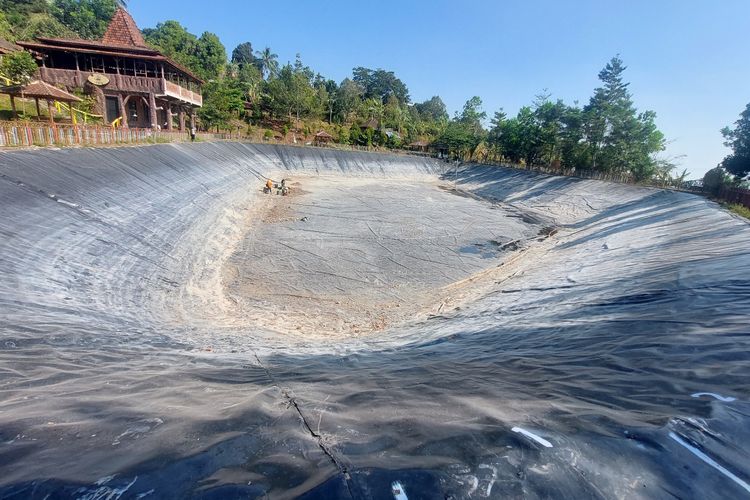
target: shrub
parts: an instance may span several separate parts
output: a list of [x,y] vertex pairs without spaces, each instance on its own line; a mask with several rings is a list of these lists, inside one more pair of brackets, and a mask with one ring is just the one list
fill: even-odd
[[338,134],[338,138],[337,142],[341,144],[349,144],[350,138],[350,131],[348,128],[344,127],[339,127]]
[[726,172],[722,167],[715,167],[704,174],[703,182],[703,186],[705,190],[714,195],[718,195],[722,188],[729,186],[731,183],[732,178]]
[[26,83],[32,79],[38,70],[37,64],[29,53],[24,51],[19,51],[8,54],[4,57],[0,68],[5,76],[14,82],[19,83]]
[[744,205],[738,204],[730,204],[727,208],[733,212],[744,217],[748,219],[750,219],[750,208],[745,207]]

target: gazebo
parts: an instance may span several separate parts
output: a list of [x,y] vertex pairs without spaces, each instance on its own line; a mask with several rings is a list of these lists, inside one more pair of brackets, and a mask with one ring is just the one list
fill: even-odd
[[45,100],[48,106],[50,123],[54,123],[53,101],[68,103],[66,104],[70,105],[75,102],[81,102],[80,98],[68,92],[53,86],[40,80],[36,80],[25,84],[20,84],[3,87],[0,88],[0,93],[9,94],[14,119],[18,119],[15,98],[34,98],[36,105],[37,116],[41,118],[40,99]]
[[360,124],[360,128],[364,131],[369,129],[373,130],[377,130],[379,128],[378,126],[378,122],[379,121],[374,118],[372,118],[361,125]]
[[314,135],[314,142],[317,144],[326,144],[334,139],[334,137],[330,134],[324,131],[320,131]]
[[417,140],[419,141],[412,142],[409,146],[412,150],[417,151],[426,152],[429,146],[429,142],[422,140]]

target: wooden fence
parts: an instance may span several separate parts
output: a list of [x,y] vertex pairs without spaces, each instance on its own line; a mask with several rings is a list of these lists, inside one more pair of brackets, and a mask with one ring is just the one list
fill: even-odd
[[[45,125],[36,123],[0,122],[0,147],[59,146],[57,147],[83,145],[150,144],[168,142],[182,142],[191,140],[188,132],[130,128],[116,128],[108,126]],[[198,133],[197,137],[201,140],[228,140],[233,138],[231,134],[220,134]]]
[[731,204],[740,204],[750,209],[750,190],[739,188],[722,188],[717,195],[718,198]]

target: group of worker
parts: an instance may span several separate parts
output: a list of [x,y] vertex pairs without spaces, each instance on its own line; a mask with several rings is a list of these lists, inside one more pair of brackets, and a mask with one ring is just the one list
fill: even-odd
[[262,191],[267,194],[273,194],[275,189],[277,195],[285,196],[289,194],[289,187],[287,186],[286,179],[281,180],[280,184],[276,184],[270,179],[268,179]]

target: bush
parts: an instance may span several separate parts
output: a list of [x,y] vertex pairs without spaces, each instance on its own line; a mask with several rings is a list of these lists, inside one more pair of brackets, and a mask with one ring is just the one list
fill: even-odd
[[748,219],[750,219],[750,208],[745,207],[744,205],[738,204],[730,204],[727,208],[733,212],[744,217]]
[[274,136],[274,134],[272,130],[268,129],[267,128],[263,135],[264,140],[269,140],[273,138]]
[[348,128],[344,127],[339,127],[338,134],[338,143],[343,144],[349,144],[350,138],[350,131]]
[[704,174],[703,182],[703,186],[705,190],[714,195],[718,195],[722,188],[729,186],[731,183],[732,178],[726,172],[722,167],[715,167]]
[[16,83],[26,83],[32,79],[36,75],[38,68],[36,63],[31,55],[25,51],[19,51],[8,54],[4,57],[0,69],[5,76]]

